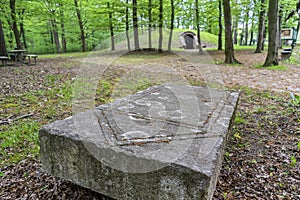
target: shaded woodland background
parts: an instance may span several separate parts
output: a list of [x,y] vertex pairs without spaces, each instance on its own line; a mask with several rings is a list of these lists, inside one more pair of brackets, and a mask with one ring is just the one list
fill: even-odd
[[[86,1],[80,0],[0,0],[0,21],[2,27],[7,49],[22,48],[26,48],[29,52],[41,54],[70,52],[79,51],[89,51],[106,39],[126,30],[132,35],[135,29],[138,28],[139,32],[151,30],[159,28],[170,29],[186,29],[199,30],[219,36],[219,49],[222,49],[222,37],[224,40],[224,28],[223,3],[230,1],[214,0],[169,0],[138,0],[140,1],[119,0],[121,1],[93,0]],[[253,45],[263,41],[267,34],[268,22],[267,11],[269,0],[232,0],[230,5],[231,11],[231,26],[233,41],[234,44],[245,45]],[[281,19],[286,19],[290,12],[295,9],[297,1],[285,0],[279,1],[279,15]],[[282,27],[295,27],[297,24],[297,14],[287,21],[281,20]],[[107,43],[107,47],[111,46],[114,41],[112,39],[111,43]],[[168,40],[170,36],[164,36],[164,40]],[[159,44],[154,46],[157,48]]]

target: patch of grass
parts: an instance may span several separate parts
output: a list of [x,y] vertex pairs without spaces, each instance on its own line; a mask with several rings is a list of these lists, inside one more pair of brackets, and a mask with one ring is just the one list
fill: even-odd
[[286,66],[278,65],[271,66],[267,67],[265,67],[262,65],[257,65],[253,67],[259,69],[264,69],[278,71],[286,71],[287,69],[287,67]]
[[89,52],[73,52],[71,53],[55,54],[49,54],[39,55],[39,58],[73,58],[71,57],[82,58],[86,57],[91,53]]
[[39,151],[38,142],[38,133],[40,126],[38,122],[30,120],[23,120],[11,125],[5,125],[1,127],[0,144],[0,166],[6,165],[7,166],[13,163],[16,163],[27,157],[31,155],[37,156]]
[[237,50],[251,50],[255,51],[256,47],[255,45],[253,46],[248,46],[234,45],[234,49]]
[[237,113],[235,117],[235,123],[238,124],[245,124],[246,122],[245,118],[243,117],[241,113]]
[[295,167],[297,164],[297,158],[296,160],[295,156],[291,156],[291,160],[290,165],[291,167]]
[[131,77],[130,80],[126,80],[126,82],[119,84],[118,83],[114,89],[113,94],[114,99],[115,98],[120,98],[128,95],[133,94],[137,92],[148,88],[154,85],[158,85],[160,83],[155,83],[151,80],[149,78],[143,77],[138,78],[138,79]]

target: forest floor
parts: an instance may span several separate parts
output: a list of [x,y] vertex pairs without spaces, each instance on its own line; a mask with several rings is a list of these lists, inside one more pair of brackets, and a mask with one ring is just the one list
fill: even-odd
[[[227,90],[240,92],[240,99],[237,109],[235,123],[229,135],[222,168],[214,197],[214,199],[300,199],[300,103],[291,100],[290,93],[300,94],[300,64],[295,61],[281,63],[280,67],[263,68],[259,67],[264,61],[266,54],[254,54],[252,50],[240,50],[235,52],[237,58],[243,65],[223,65],[224,56],[222,51],[209,51],[209,55],[203,55],[204,60],[213,60],[206,63],[204,68],[193,67],[189,62],[175,55],[166,53],[161,55],[155,54],[150,55],[133,53],[123,57],[116,61],[102,73],[95,96],[96,104],[109,102],[112,98],[134,92],[165,81],[174,80],[174,74],[180,73],[182,81],[188,81],[193,85],[203,85],[206,81],[215,80],[219,84],[224,85]],[[63,57],[38,59],[38,66],[6,67],[0,67],[0,195],[0,199],[110,199],[101,195],[66,181],[47,175],[40,170],[38,139],[38,131],[43,125],[72,115],[72,89],[78,73],[87,62],[92,61],[95,56],[85,59],[77,57]],[[121,94],[115,91],[126,91]],[[153,63],[160,63],[156,67]]]

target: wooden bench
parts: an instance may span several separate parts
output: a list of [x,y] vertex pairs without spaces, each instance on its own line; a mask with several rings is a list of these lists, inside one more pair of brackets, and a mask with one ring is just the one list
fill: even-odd
[[37,62],[36,60],[38,56],[33,54],[28,54],[23,56],[25,57],[23,58],[26,58],[27,56],[28,60],[28,65],[32,64],[31,63],[31,58],[35,59],[34,60],[34,63],[36,66]]
[[0,60],[2,61],[2,66],[6,66],[7,64],[8,59],[9,61],[9,57],[5,56],[0,56]]

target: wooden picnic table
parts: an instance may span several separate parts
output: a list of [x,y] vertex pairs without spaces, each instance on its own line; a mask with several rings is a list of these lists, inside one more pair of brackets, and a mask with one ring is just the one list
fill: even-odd
[[16,66],[18,62],[19,64],[20,62],[21,66],[23,61],[24,55],[25,52],[26,54],[27,50],[22,49],[20,50],[8,50],[9,55],[10,54],[13,54],[14,56],[15,64]]

